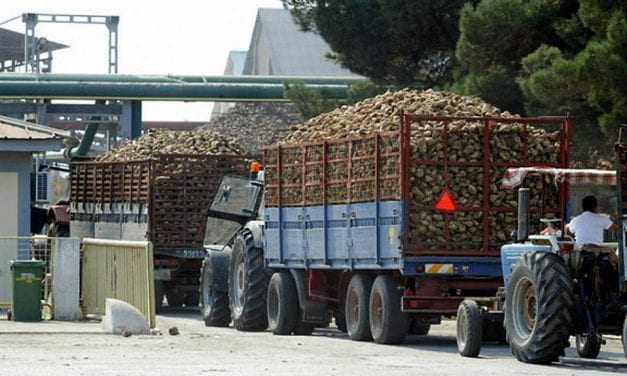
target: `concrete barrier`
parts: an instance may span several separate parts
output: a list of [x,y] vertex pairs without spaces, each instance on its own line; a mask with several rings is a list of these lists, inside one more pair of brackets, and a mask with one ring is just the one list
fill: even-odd
[[139,310],[133,306],[123,301],[115,299],[106,299],[105,304],[105,315],[102,322],[103,329],[106,333],[117,334],[121,334],[124,332],[131,334],[149,334],[150,330],[147,320]]

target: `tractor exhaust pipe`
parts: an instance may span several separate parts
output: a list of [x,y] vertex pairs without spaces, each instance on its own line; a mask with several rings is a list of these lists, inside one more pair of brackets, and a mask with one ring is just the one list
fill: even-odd
[[517,241],[524,241],[528,238],[529,226],[529,188],[520,188],[518,191],[518,201],[517,224]]

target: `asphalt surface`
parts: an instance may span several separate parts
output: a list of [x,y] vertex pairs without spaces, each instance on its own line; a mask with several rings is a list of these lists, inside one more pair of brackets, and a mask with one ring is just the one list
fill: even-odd
[[[279,337],[268,332],[254,333],[243,333],[230,328],[206,328],[196,312],[179,312],[158,316],[158,326],[163,335],[125,337],[101,334],[99,323],[69,323],[49,322],[30,324],[0,321],[0,375],[281,375],[479,375],[483,376],[492,375],[600,375],[627,374],[627,368],[565,365],[539,366],[520,363],[511,356],[507,346],[486,345],[479,359],[460,358],[456,350],[454,321],[433,327],[429,336],[409,337],[405,344],[398,346],[377,345],[373,343],[351,341],[346,335],[331,328],[317,331],[310,337],[295,336]],[[615,361],[624,361],[620,339],[616,337],[609,337],[600,358]],[[175,326],[179,329],[180,335],[170,336],[167,329]],[[571,348],[566,355],[576,356]]]

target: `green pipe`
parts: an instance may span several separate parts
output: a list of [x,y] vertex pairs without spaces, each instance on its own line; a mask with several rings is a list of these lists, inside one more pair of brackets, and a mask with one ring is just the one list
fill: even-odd
[[143,126],[142,119],[142,102],[136,100],[131,102],[131,139],[135,139],[140,137],[142,133]]
[[90,150],[99,127],[99,123],[92,123],[87,125],[82,139],[79,145],[76,149],[72,149],[70,152],[70,157],[81,157],[86,156],[89,151]]
[[[0,85],[0,99],[27,99],[31,98],[48,99],[97,99],[110,100],[203,101],[231,102],[246,101],[285,101],[283,84],[224,83],[156,83],[134,82],[77,82],[2,81]],[[347,97],[349,85],[309,84],[305,84],[306,88],[324,91],[330,99],[342,99]]]
[[0,81],[26,81],[49,82],[72,82],[76,81],[85,82],[114,82],[125,83],[129,82],[142,83],[241,83],[282,84],[286,82],[301,82],[307,84],[348,84],[366,81],[360,77],[333,77],[323,76],[319,77],[303,76],[254,76],[250,75],[230,76],[176,75],[121,75],[99,74],[56,74],[48,73],[44,74],[26,73],[0,73]]

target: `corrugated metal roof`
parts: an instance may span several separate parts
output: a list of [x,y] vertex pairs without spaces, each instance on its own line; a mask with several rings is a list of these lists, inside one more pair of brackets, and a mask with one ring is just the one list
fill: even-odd
[[289,10],[283,9],[259,8],[254,29],[244,68],[244,74],[251,75],[278,75],[301,76],[358,76],[329,59],[325,55],[330,52],[330,48],[320,35],[312,32],[303,32],[295,22]]
[[[24,55],[24,34],[3,28],[0,28],[0,61],[6,61],[10,60],[23,61]],[[69,46],[48,40],[49,46],[51,51],[66,48]]]
[[0,140],[38,140],[66,138],[70,137],[70,133],[45,126],[40,125],[4,116],[0,116]]

